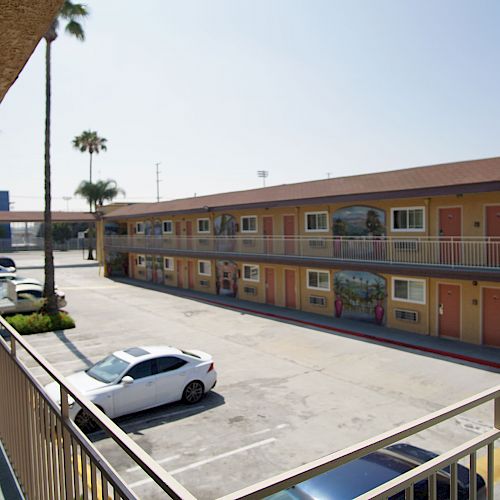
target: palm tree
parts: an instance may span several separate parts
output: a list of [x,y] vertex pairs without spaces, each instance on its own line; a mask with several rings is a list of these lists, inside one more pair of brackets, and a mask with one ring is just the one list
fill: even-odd
[[93,153],[98,154],[101,150],[106,152],[107,148],[106,143],[107,139],[99,137],[96,131],[89,130],[82,132],[81,136],[76,136],[73,140],[73,146],[78,149],[82,152],[89,152],[90,157],[89,182],[92,183],[92,157]]
[[[102,205],[106,201],[111,201],[120,194],[125,195],[125,191],[117,186],[116,181],[109,179],[105,181],[99,180],[95,183],[93,183],[86,181],[82,181],[76,190],[74,195],[79,195],[86,199],[89,204],[91,212],[96,211],[98,205]],[[89,249],[88,260],[92,260],[93,258],[91,245],[89,243]],[[89,229],[89,237],[91,232]]]
[[46,55],[45,59],[46,67],[46,104],[45,131],[44,176],[45,204],[44,217],[44,241],[45,263],[44,269],[45,275],[44,296],[46,299],[46,310],[49,314],[58,312],[57,299],[54,289],[54,273],[52,227],[51,208],[51,180],[50,147],[51,105],[51,45],[57,37],[60,24],[62,21],[67,22],[65,28],[66,32],[80,40],[84,40],[84,32],[82,27],[78,20],[83,18],[89,14],[85,6],[80,4],[73,4],[70,0],[65,0],[63,5],[57,16],[52,22],[44,37],[46,41]]

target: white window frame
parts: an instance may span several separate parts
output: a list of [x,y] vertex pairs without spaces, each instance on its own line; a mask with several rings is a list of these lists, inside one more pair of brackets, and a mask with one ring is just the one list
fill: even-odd
[[[207,260],[198,260],[198,274],[202,276],[211,276],[211,261]],[[208,266],[208,268],[209,272],[201,272],[201,268],[200,264],[204,264]]]
[[[146,267],[146,256],[143,254],[138,254],[137,257],[137,266],[140,267]],[[142,259],[142,264],[141,262]]]
[[[140,221],[135,223],[136,234],[144,234],[145,232],[145,226],[144,221]],[[140,232],[139,228],[139,225],[142,225],[142,229]]]
[[[315,290],[327,291],[331,291],[330,284],[330,273],[329,271],[313,269],[307,269],[306,271],[307,287],[308,289]],[[328,286],[327,288],[323,287],[314,287],[309,285],[309,277],[311,273],[322,273],[327,274],[328,278]],[[320,282],[319,277],[318,275],[318,283]]]
[[[172,257],[164,257],[164,261],[163,266],[164,264],[164,270],[169,271],[174,271],[175,265],[175,259]],[[168,266],[168,267],[165,265],[167,261],[171,263],[171,266]]]
[[[425,206],[412,206],[410,207],[395,207],[391,208],[391,232],[426,232],[426,213]],[[422,228],[395,228],[395,219],[394,215],[395,211],[407,211],[407,221],[409,221],[409,216],[408,212],[411,210],[422,210]]]
[[[241,232],[244,233],[257,233],[258,231],[258,217],[255,215],[249,215],[245,216],[241,216],[240,219],[240,224]],[[243,224],[243,220],[245,219],[251,219],[255,220],[255,229],[249,230],[244,229]]]
[[[392,277],[392,300],[395,301],[425,305],[427,296],[426,288],[426,280],[420,279],[409,278],[399,277]],[[412,282],[419,283],[423,285],[423,301],[418,301],[414,300],[396,297],[395,294],[396,285],[395,284],[396,281],[405,281],[409,283]],[[408,286],[408,292],[409,290],[409,285]]]
[[[328,232],[329,230],[329,215],[328,211],[317,211],[313,212],[307,212],[305,213],[304,224],[305,232],[312,233]],[[308,226],[308,216],[313,215],[324,215],[322,214],[326,214],[326,228],[324,229],[309,229]]]
[[[252,282],[260,282],[260,266],[256,264],[243,264],[242,277],[243,281]],[[257,269],[257,277],[256,279],[252,278],[246,278],[245,275],[245,268],[246,268],[250,269],[249,273],[251,277],[251,271],[252,267]]]
[[[162,223],[162,230],[163,234],[172,234],[173,232],[174,224],[172,220],[163,220]],[[169,231],[165,230],[165,225],[166,223],[170,223],[170,229]]]
[[[200,234],[205,234],[210,233],[210,219],[208,218],[201,218],[197,219],[197,233]],[[208,225],[208,229],[206,230],[200,230],[200,222],[203,221],[207,221]]]

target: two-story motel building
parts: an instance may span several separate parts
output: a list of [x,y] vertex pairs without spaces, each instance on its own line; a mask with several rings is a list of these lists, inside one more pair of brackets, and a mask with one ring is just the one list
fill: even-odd
[[124,275],[169,286],[199,291],[326,315],[368,321],[418,333],[447,337],[478,344],[500,347],[500,157],[285,185],[154,203],[131,205],[104,214],[100,227],[105,229],[103,248],[108,275]]

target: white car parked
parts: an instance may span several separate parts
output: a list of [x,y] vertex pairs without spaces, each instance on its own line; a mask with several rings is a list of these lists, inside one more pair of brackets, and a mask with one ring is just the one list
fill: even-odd
[[[194,404],[201,400],[205,394],[215,386],[217,377],[212,356],[204,352],[196,350],[185,351],[168,346],[149,346],[145,347],[134,347],[115,352],[88,369],[66,377],[74,386],[104,412],[108,417],[112,418],[180,400],[188,404]],[[81,429],[87,432],[96,431],[96,424],[88,413],[73,400],[70,404],[70,416]],[[54,382],[46,386],[45,390],[51,399],[60,405],[60,385]]]

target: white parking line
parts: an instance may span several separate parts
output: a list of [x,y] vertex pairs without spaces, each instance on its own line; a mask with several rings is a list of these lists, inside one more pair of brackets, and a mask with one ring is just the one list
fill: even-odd
[[[251,444],[228,452],[208,458],[174,470],[169,472],[172,475],[178,474],[187,470],[193,469],[220,459],[258,447],[266,445],[276,441],[276,438],[268,438],[268,439]],[[153,478],[147,478],[128,485],[131,488],[135,488],[143,485],[153,481]]]
[[280,424],[276,426],[276,429],[281,429],[289,426],[289,424]]
[[250,434],[248,434],[252,436],[257,435],[263,434],[271,431],[271,429],[270,428],[266,428],[268,429],[264,429]]
[[157,420],[163,420],[173,416],[182,415],[187,413],[191,413],[196,412],[205,408],[205,405],[199,405],[197,406],[192,406],[188,408],[181,410],[173,412],[166,413],[155,417],[133,420],[133,419],[129,421],[123,422],[122,427],[132,426],[138,423],[148,423],[153,422]]
[[[181,455],[172,455],[174,456],[167,457],[163,459],[156,461],[159,464],[165,463],[176,459],[179,458],[180,458]],[[131,472],[142,469],[140,466],[135,466],[125,470],[128,472]]]

